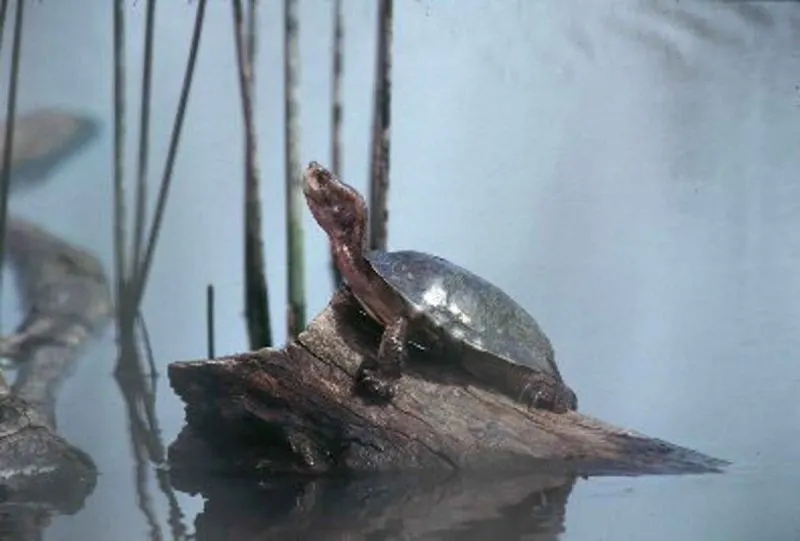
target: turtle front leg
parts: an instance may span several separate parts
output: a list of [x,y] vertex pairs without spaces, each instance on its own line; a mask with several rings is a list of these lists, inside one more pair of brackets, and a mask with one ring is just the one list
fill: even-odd
[[365,360],[361,365],[356,376],[356,387],[367,398],[386,402],[391,400],[395,395],[397,382],[402,374],[402,370],[407,356],[408,319],[402,317],[394,320],[384,330],[376,358]]

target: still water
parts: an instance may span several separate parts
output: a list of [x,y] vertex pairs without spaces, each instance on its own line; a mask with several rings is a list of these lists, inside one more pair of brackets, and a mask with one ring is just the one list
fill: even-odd
[[[570,483],[551,477],[362,480],[350,486],[278,487],[261,495],[233,488],[208,502],[178,494],[188,530],[228,531],[212,539],[670,539],[800,540],[800,401],[799,329],[800,301],[800,6],[787,2],[681,2],[658,0],[591,2],[396,1],[389,247],[418,249],[442,255],[494,281],[534,314],[555,345],[559,365],[587,414],[733,462],[724,475],[588,479]],[[205,356],[204,289],[211,282],[217,289],[217,352],[241,352],[246,343],[242,312],[241,184],[243,147],[229,4],[211,2],[170,201],[144,307],[161,376],[168,362]],[[111,273],[111,7],[87,0],[35,3],[27,6],[19,110],[58,105],[94,115],[105,122],[101,137],[35,189],[13,196],[11,210],[97,253]],[[111,329],[89,348],[59,398],[59,432],[91,455],[102,475],[81,512],[53,520],[45,540],[145,540],[153,533],[137,500],[124,406],[111,374],[117,355]],[[280,2],[270,2],[260,9],[257,98],[266,254],[274,320],[282,322],[285,295]],[[344,151],[343,178],[360,189],[366,188],[376,12],[372,3],[345,0]],[[329,161],[331,2],[301,2],[301,161]],[[154,180],[161,172],[185,62],[196,3],[164,2],[158,8],[151,150]],[[330,296],[325,238],[306,215],[308,314],[319,312]],[[145,3],[127,6],[131,136],[135,134]],[[171,442],[183,424],[183,407],[161,377],[157,407],[164,441]],[[158,526],[169,539],[168,507],[150,472],[149,483]],[[4,280],[3,314],[18,314],[13,290]],[[289,509],[313,509],[298,519]],[[274,328],[279,342],[286,336],[280,323]]]

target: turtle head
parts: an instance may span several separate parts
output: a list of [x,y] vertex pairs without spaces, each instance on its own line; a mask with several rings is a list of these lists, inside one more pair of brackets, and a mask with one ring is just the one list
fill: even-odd
[[306,169],[303,180],[303,190],[309,209],[319,225],[328,235],[334,246],[360,250],[363,242],[367,219],[367,206],[361,195],[354,189],[341,181],[331,172],[316,162],[311,162]]

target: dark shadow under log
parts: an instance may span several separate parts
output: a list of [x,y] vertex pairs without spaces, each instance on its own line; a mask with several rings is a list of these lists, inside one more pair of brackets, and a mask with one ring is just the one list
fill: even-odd
[[267,480],[278,474],[338,474],[418,470],[545,469],[550,472],[571,472],[583,475],[620,474],[626,475],[718,472],[727,463],[681,447],[618,428],[577,412],[562,414],[530,410],[496,393],[475,386],[470,377],[420,354],[410,358],[395,401],[389,406],[367,405],[352,394],[353,377],[362,359],[376,351],[378,332],[341,291],[303,333],[283,350],[266,349],[216,360],[173,363],[168,369],[172,387],[186,404],[186,428],[169,450],[172,473],[185,490],[201,490],[203,474],[218,473]]

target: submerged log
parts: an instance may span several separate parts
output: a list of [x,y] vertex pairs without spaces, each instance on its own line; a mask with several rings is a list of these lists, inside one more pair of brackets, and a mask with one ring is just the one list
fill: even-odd
[[589,474],[695,473],[719,471],[727,463],[681,447],[618,428],[577,412],[559,414],[529,409],[498,393],[476,386],[474,379],[419,352],[410,357],[395,400],[389,406],[369,405],[352,393],[353,378],[362,359],[377,350],[379,331],[358,309],[348,295],[340,292],[300,335],[283,349],[268,349],[207,361],[175,362],[168,367],[171,386],[186,404],[186,427],[169,451],[172,473],[185,480],[206,473],[238,473],[261,479],[286,473],[321,474],[429,469],[533,468]]

